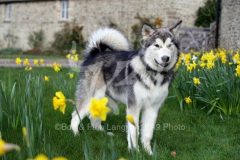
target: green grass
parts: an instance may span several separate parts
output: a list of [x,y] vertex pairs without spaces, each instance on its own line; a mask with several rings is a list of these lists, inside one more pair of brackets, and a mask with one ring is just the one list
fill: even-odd
[[49,56],[43,55],[28,55],[16,54],[12,55],[2,54],[1,56],[0,54],[0,59],[16,59],[18,57],[22,59],[26,59],[24,58],[31,59],[42,59],[40,58],[45,59],[66,59],[66,58],[65,56],[57,55],[59,56],[55,55],[56,56],[50,55]]
[[[199,109],[186,110],[181,114],[176,98],[172,97],[167,99],[160,111],[153,137],[152,144],[156,141],[156,145],[157,159],[200,159],[214,159],[239,159],[240,155],[240,127],[239,129],[240,119],[236,117],[226,117],[223,121],[218,114],[212,114],[208,115]],[[77,80],[77,75],[76,73],[74,79],[70,79],[68,75],[69,69],[63,69],[58,74],[51,68],[32,68],[37,75],[45,75],[50,76],[50,81],[45,83],[43,96],[43,134],[47,145],[50,145],[51,150],[50,152],[36,146],[36,150],[39,150],[39,153],[46,153],[49,157],[62,156],[66,157],[70,160],[85,159],[84,154],[83,145],[86,141],[82,130],[78,136],[74,137],[72,132],[69,128],[72,113],[74,105],[68,104],[65,115],[60,112],[53,109],[52,102],[52,98],[56,91],[62,90],[60,86],[53,85],[53,83],[61,74],[63,80],[69,82],[64,87],[70,87],[67,97],[73,99],[75,87],[74,87]],[[91,153],[94,159],[102,159],[103,151],[106,150],[106,159],[111,159],[112,148],[109,136],[105,145],[105,136],[103,132],[95,131],[89,128],[87,133],[92,149]],[[13,129],[4,122],[0,128],[2,128],[2,138],[7,142],[17,144],[21,147],[23,157],[27,157],[27,151],[25,141],[24,143],[20,124],[17,129]],[[4,81],[5,86],[9,88],[16,82],[17,86],[21,86],[24,81],[22,77],[25,72],[23,68],[0,68],[0,81]],[[123,157],[128,159],[132,159],[131,152],[128,151],[126,133],[122,127],[122,130],[111,130],[114,134],[113,138],[115,150],[117,158]],[[124,105],[120,105],[120,115],[116,115],[110,114],[107,118],[108,129],[117,125],[123,127],[126,123],[125,115],[126,113]],[[8,159],[9,160],[17,159],[17,155],[15,151],[7,153],[4,157],[0,158],[2,160]],[[140,156],[146,159],[153,159],[145,153],[140,144]],[[86,129],[90,124],[89,119],[85,118],[83,123]],[[177,152],[176,157],[171,157],[171,151]],[[62,125],[62,129],[55,129],[57,125]],[[170,96],[174,94],[170,91]],[[19,94],[21,94],[19,89]]]

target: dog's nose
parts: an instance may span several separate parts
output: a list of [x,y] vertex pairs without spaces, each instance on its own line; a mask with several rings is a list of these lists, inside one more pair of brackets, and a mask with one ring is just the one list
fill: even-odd
[[170,57],[168,56],[165,56],[161,57],[161,58],[163,62],[168,62],[170,59]]

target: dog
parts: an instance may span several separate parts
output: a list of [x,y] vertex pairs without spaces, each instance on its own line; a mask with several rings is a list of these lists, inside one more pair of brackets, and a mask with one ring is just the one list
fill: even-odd
[[[141,140],[143,148],[151,155],[152,153],[151,144],[151,140],[153,136],[154,127],[158,116],[158,112],[163,103],[168,95],[169,87],[174,77],[175,71],[175,66],[179,57],[179,43],[178,36],[182,21],[180,21],[169,27],[159,28],[155,29],[148,24],[144,24],[141,31],[142,37],[142,43],[140,49],[133,51],[125,37],[117,30],[110,28],[101,28],[92,34],[89,39],[86,49],[84,53],[85,59],[81,65],[81,71],[77,85],[75,94],[76,102],[76,110],[72,113],[71,128],[76,136],[78,132],[78,127],[82,119],[89,114],[88,105],[89,107],[91,97],[98,99],[108,96],[127,105],[127,114],[132,116],[134,120],[134,124],[127,122],[127,131],[128,149],[137,148],[137,138],[139,134],[139,124],[140,112],[141,114]],[[90,115],[90,119],[92,127],[99,130],[103,130],[100,118],[93,119]]]

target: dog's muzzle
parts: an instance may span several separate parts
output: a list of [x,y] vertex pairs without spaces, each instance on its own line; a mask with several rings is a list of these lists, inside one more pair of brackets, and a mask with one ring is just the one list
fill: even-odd
[[161,66],[162,67],[167,67],[168,65],[169,64],[165,62],[161,63],[158,63],[156,59],[154,59],[154,60],[156,64]]

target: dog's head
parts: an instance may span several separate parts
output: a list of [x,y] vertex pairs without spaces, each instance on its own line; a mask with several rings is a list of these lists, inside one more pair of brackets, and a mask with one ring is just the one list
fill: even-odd
[[148,25],[144,24],[142,28],[143,48],[144,52],[140,53],[144,56],[142,57],[146,63],[150,68],[159,72],[166,71],[168,71],[174,67],[178,59],[179,54],[178,50],[179,46],[178,36],[182,21],[180,19],[180,21],[173,25],[169,27],[163,28],[155,29]]

